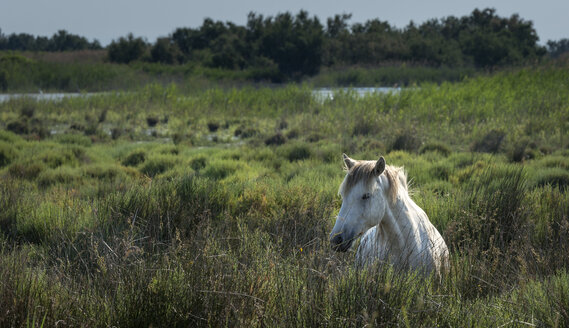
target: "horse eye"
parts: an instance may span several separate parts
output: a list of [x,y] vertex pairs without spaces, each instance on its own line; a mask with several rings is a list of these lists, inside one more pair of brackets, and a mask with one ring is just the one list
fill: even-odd
[[370,194],[368,193],[367,193],[363,195],[362,198],[364,200],[369,199],[370,198]]

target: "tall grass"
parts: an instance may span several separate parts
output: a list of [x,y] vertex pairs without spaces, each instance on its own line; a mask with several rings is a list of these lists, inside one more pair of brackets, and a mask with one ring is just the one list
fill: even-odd
[[[0,326],[292,326],[467,326],[482,327],[507,325],[566,326],[569,321],[567,271],[569,220],[569,197],[562,179],[567,170],[567,72],[550,69],[529,69],[467,79],[457,84],[426,85],[397,93],[359,97],[346,90],[325,101],[313,97],[309,87],[218,89],[187,92],[177,86],[148,85],[134,92],[109,94],[51,102],[17,99],[0,104],[0,267]],[[379,265],[364,271],[353,266],[353,253],[339,254],[330,250],[328,236],[341,203],[336,191],[344,175],[341,164],[342,151],[362,160],[384,155],[389,165],[404,165],[411,180],[412,197],[424,209],[451,247],[452,269],[442,281]],[[472,152],[472,145],[497,129],[506,133],[495,153]],[[533,141],[534,157],[512,158],[511,148],[520,136]],[[8,131],[11,120],[27,124],[27,131]],[[264,142],[277,134],[283,137],[281,144]],[[42,127],[51,133],[40,136],[33,127]],[[256,132],[243,136],[247,128]]]

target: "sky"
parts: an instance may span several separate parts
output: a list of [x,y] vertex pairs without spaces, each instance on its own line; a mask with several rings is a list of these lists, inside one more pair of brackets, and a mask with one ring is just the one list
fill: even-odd
[[324,26],[327,18],[332,17],[336,14],[351,13],[353,18],[348,23],[363,23],[368,20],[377,18],[399,28],[403,28],[411,21],[419,24],[430,19],[451,16],[461,17],[470,14],[474,9],[494,8],[499,16],[508,17],[515,13],[525,20],[532,21],[540,39],[539,43],[545,45],[548,40],[558,40],[569,37],[569,0],[439,0],[430,1],[422,0],[289,0],[282,1],[258,0],[112,0],[0,0],[0,29],[3,34],[26,33],[50,37],[59,30],[83,36],[92,41],[96,39],[104,46],[114,40],[131,33],[138,37],[144,37],[150,42],[155,42],[157,37],[167,36],[179,27],[199,27],[207,17],[217,21],[228,21],[240,25],[245,25],[249,11],[269,17],[287,11],[295,14],[304,9],[312,16],[317,16]]

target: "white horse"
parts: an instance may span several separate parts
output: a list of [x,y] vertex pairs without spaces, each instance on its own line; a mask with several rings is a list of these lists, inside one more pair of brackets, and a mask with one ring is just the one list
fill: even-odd
[[330,235],[330,241],[334,250],[346,252],[358,237],[363,236],[356,254],[356,261],[359,266],[364,266],[377,260],[391,264],[400,269],[418,270],[426,274],[434,271],[438,275],[449,269],[449,252],[447,246],[439,232],[432,224],[425,213],[409,196],[406,176],[402,168],[387,166],[383,156],[376,161],[355,161],[343,153],[343,159],[348,172],[339,189],[343,202],[334,227]]

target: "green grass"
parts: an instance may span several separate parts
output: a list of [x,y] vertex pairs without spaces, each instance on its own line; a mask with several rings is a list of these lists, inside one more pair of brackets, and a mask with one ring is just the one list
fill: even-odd
[[[569,194],[567,189],[569,131],[569,72],[553,68],[530,68],[465,79],[457,83],[427,84],[397,93],[359,97],[349,91],[338,92],[331,101],[313,98],[309,85],[291,85],[281,88],[210,89],[187,92],[177,85],[151,84],[133,91],[66,99],[57,102],[14,99],[0,105],[0,326],[50,326],[61,325],[98,327],[179,326],[412,326],[567,326],[569,320],[567,260],[569,253]],[[341,152],[358,159],[374,159],[383,154],[389,164],[404,166],[411,181],[412,198],[421,206],[444,237],[451,250],[452,268],[443,280],[395,271],[386,265],[358,271],[353,264],[354,253],[340,254],[331,250],[327,239],[342,201],[336,193],[343,176]],[[499,145],[490,152],[472,146],[494,136],[494,131],[504,132]],[[8,132],[8,122],[21,120],[27,124],[27,131]],[[265,143],[278,134],[282,143]]]

